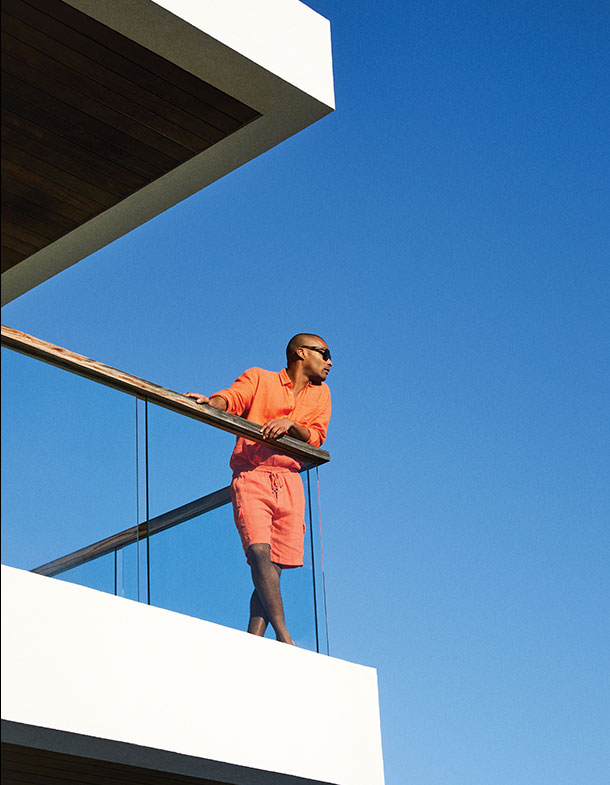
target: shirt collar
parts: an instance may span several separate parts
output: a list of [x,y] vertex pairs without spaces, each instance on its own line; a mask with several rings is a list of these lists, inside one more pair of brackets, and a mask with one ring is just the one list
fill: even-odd
[[[289,376],[288,377],[287,369],[283,368],[279,373],[280,380],[283,385],[292,388],[293,386],[292,382]],[[307,382],[306,388],[312,386],[311,382]]]

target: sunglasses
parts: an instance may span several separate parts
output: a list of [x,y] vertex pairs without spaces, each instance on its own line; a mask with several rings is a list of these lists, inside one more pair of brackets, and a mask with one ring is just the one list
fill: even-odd
[[303,346],[299,348],[307,348],[311,350],[315,351],[322,355],[323,361],[327,361],[331,360],[331,354],[329,349],[320,347],[312,346]]

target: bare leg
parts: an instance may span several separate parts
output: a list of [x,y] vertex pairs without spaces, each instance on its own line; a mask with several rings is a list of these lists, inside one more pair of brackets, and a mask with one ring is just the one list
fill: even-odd
[[248,632],[258,636],[263,637],[267,628],[269,620],[266,615],[265,611],[255,589],[252,594],[250,602],[250,615],[248,627]]
[[[253,601],[261,604],[254,608],[256,616],[250,618],[254,630],[249,630],[259,635],[262,624],[266,627],[265,620],[271,623],[276,635],[277,640],[294,645],[285,623],[283,605],[280,590],[281,567],[270,560],[270,545],[262,543],[250,545],[248,552],[248,556],[251,566],[252,576],[255,589],[256,601],[253,594]],[[259,613],[262,608],[263,614]]]

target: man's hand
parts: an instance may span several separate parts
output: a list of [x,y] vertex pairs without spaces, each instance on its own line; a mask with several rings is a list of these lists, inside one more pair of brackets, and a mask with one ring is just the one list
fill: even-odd
[[196,393],[190,392],[183,394],[187,397],[194,398],[197,404],[209,403],[209,398],[203,395]]
[[275,439],[287,433],[295,424],[290,418],[277,418],[267,421],[262,427],[262,433],[265,438],[271,439]]
[[183,394],[187,397],[194,398],[197,404],[201,404],[205,403],[221,411],[227,411],[227,401],[222,396],[214,395],[210,398],[204,395],[191,392]]
[[261,428],[263,436],[268,439],[276,439],[285,434],[305,442],[309,441],[310,435],[309,429],[299,424],[288,418],[278,418],[267,421]]

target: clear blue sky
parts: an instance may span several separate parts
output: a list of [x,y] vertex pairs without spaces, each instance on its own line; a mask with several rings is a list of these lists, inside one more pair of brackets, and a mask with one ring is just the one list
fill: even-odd
[[605,785],[610,779],[610,394],[610,111],[610,5],[606,2],[449,2],[360,3],[314,0],[309,4],[332,22],[337,112],[11,304],[3,310],[3,322],[176,390],[214,391],[251,365],[280,369],[286,340],[298,330],[322,333],[333,350],[333,418],[327,444],[333,459],[321,472],[331,654],[378,668],[387,785]]

